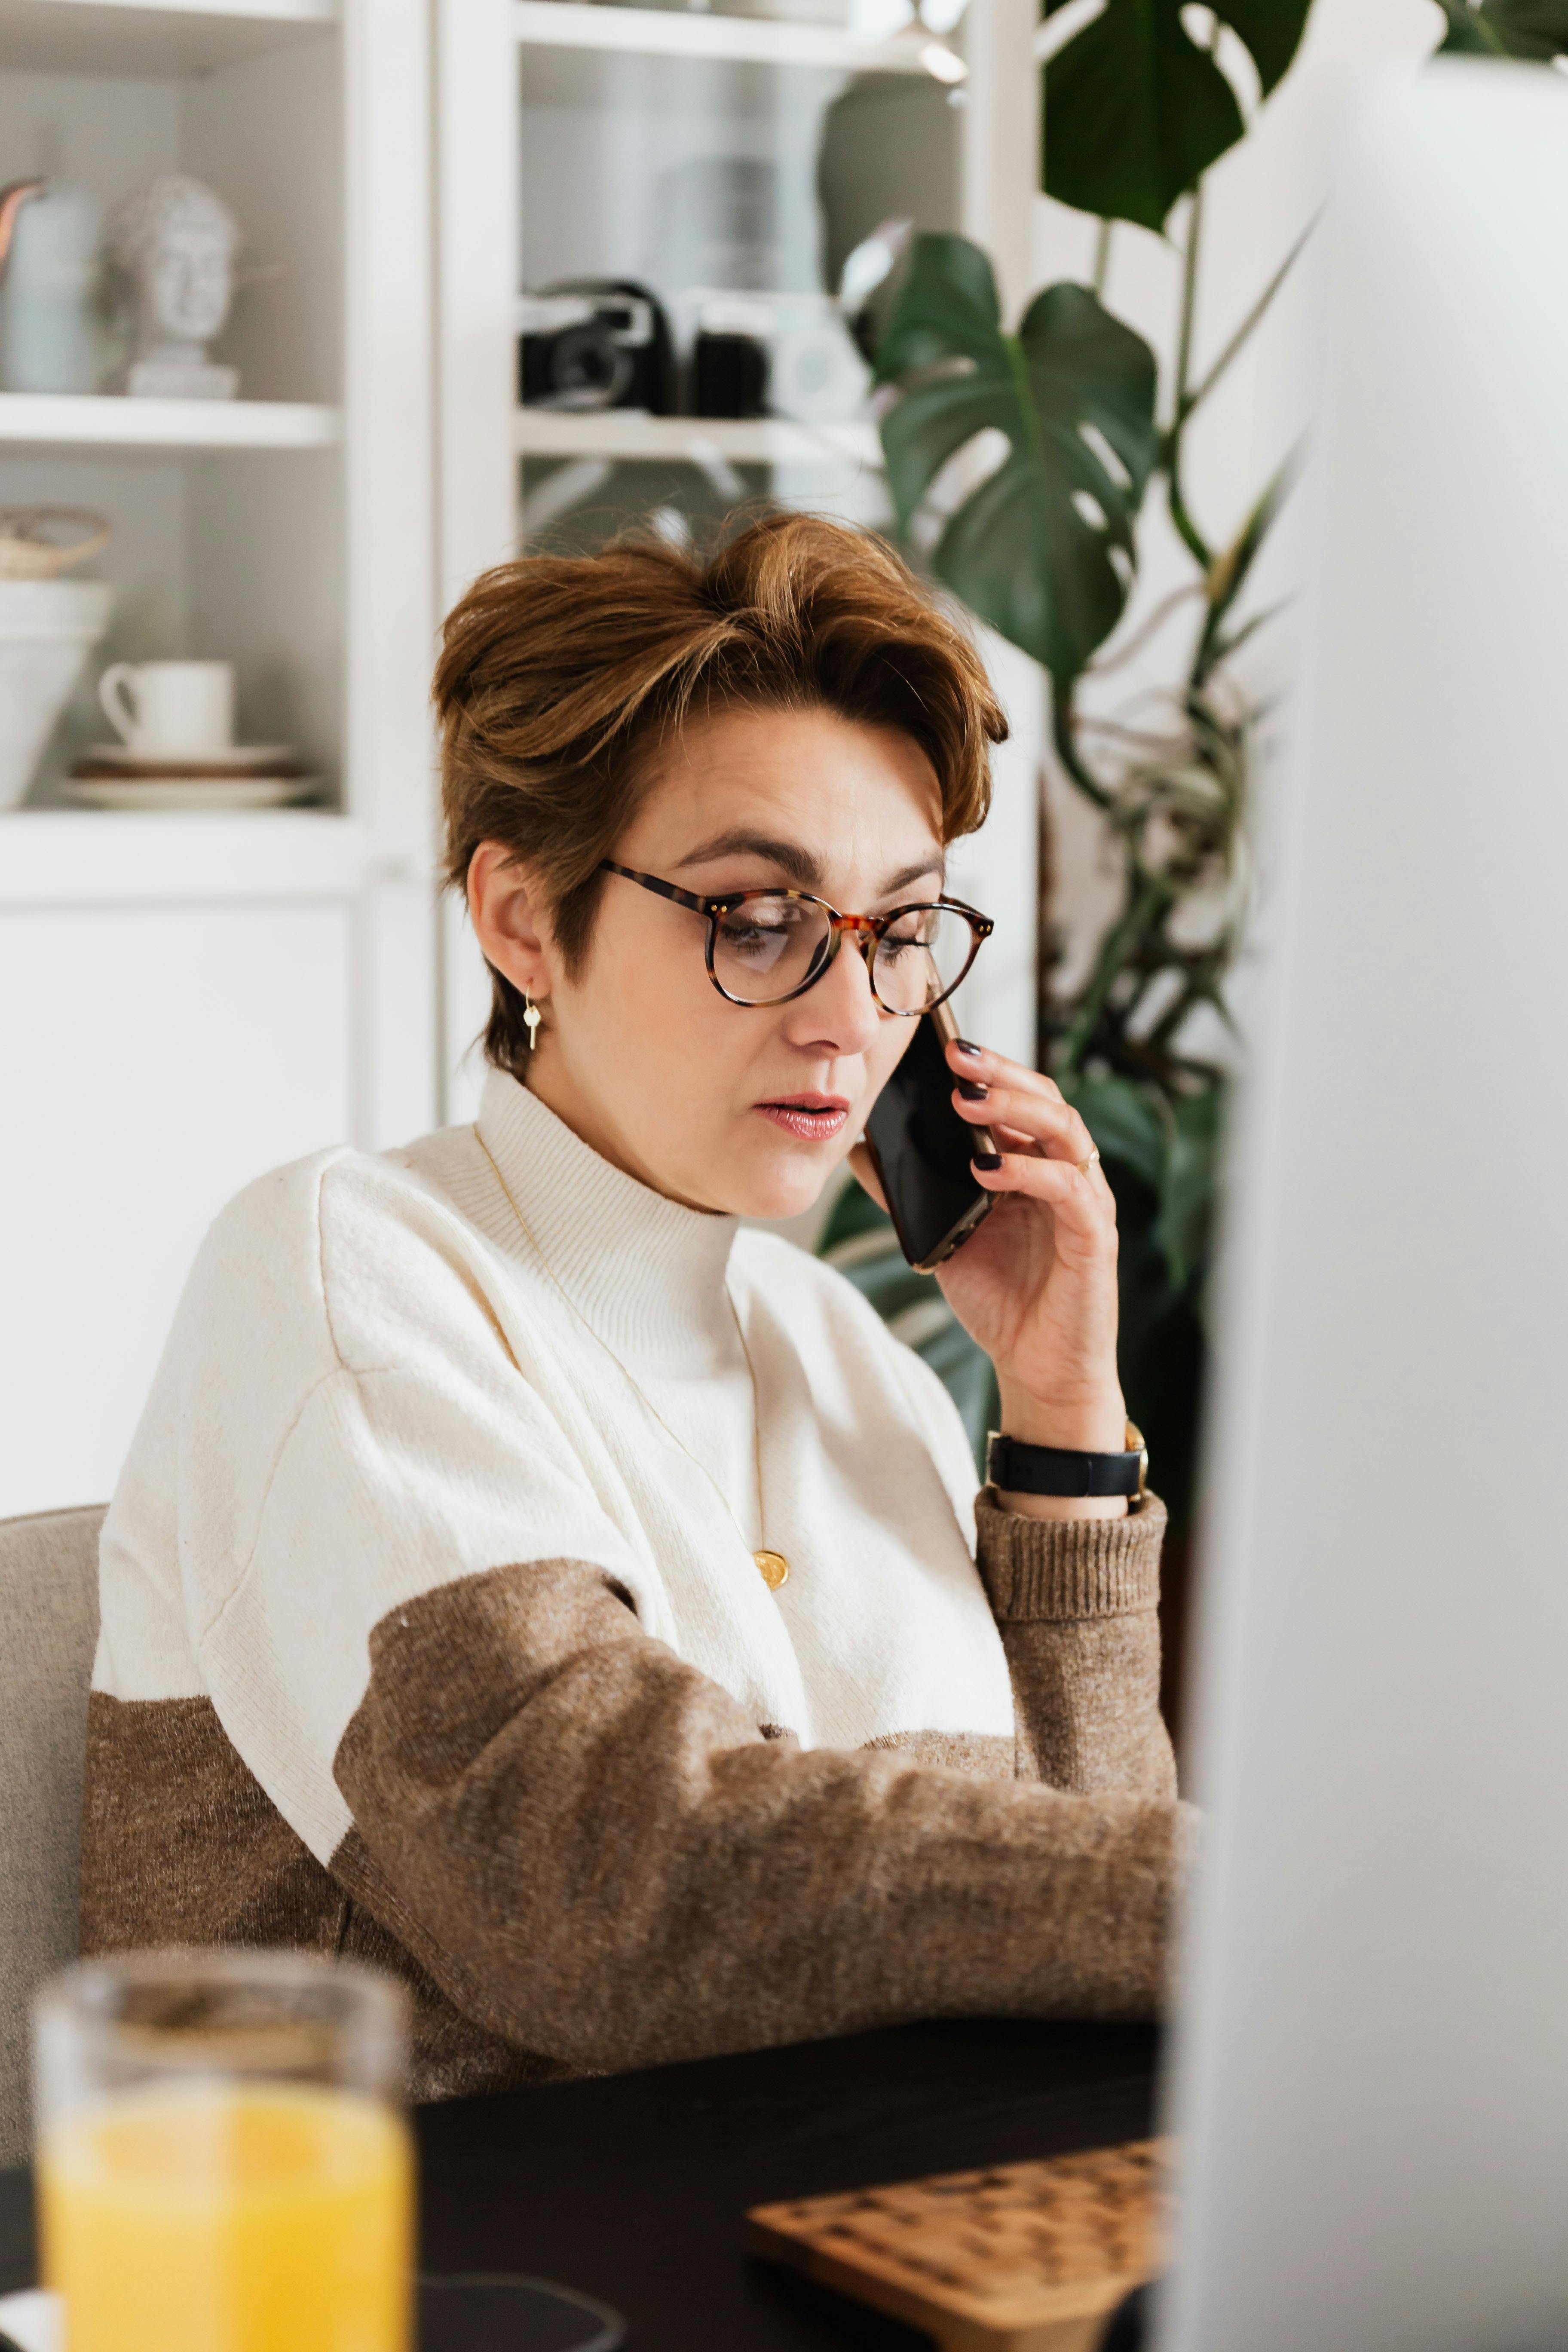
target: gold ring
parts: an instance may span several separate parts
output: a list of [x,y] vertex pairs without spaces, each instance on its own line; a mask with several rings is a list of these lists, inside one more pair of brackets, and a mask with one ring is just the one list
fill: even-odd
[[1093,1165],[1100,1160],[1100,1153],[1098,1147],[1093,1147],[1087,1158],[1077,1165],[1079,1173],[1087,1180]]

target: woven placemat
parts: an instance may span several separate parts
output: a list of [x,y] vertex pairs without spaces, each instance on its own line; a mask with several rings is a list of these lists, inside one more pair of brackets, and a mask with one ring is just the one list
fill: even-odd
[[1091,2352],[1120,2300],[1162,2268],[1172,2143],[1152,2140],[1078,2154],[755,2208],[748,2214],[748,2248],[927,2332],[945,2352]]

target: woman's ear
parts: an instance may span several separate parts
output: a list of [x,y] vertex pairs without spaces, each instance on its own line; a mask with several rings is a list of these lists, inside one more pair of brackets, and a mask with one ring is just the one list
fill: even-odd
[[549,999],[553,984],[553,940],[542,910],[542,895],[529,871],[502,843],[486,839],[473,852],[467,877],[467,900],[475,935],[486,961],[519,990],[536,999]]

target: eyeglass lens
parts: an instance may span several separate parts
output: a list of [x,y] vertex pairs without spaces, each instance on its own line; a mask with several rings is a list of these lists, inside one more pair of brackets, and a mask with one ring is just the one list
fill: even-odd
[[[826,962],[831,940],[831,919],[820,904],[759,893],[716,919],[713,971],[726,993],[742,1003],[759,1004],[777,1001],[801,988]],[[975,940],[967,918],[950,909],[926,906],[909,910],[877,944],[870,974],[874,993],[888,1011],[910,1015],[922,1012],[955,985],[972,955]]]

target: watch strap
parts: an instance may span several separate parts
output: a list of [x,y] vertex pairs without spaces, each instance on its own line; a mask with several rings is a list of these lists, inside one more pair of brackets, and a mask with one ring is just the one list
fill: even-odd
[[998,1490],[1065,1497],[1142,1497],[1146,1491],[1147,1453],[1142,1434],[1131,1422],[1127,1423],[1127,1449],[1121,1453],[1087,1452],[1030,1444],[996,1432],[990,1434],[987,1460],[987,1481]]

